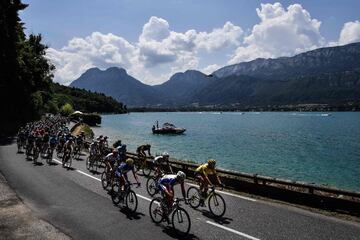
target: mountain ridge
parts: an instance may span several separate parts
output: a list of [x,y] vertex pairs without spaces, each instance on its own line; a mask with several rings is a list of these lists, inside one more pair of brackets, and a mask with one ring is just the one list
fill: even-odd
[[188,70],[182,73],[176,73],[167,81],[161,84],[152,86],[147,85],[127,74],[126,69],[114,67],[103,70],[92,68],[87,71],[70,85],[76,87],[107,94],[131,107],[173,107],[219,105],[258,105],[295,104],[312,102],[316,103],[358,101],[360,97],[360,42],[347,45],[317,49],[290,57],[282,57],[274,59],[265,59],[261,58],[248,62],[244,62],[223,67],[208,75],[196,70]]

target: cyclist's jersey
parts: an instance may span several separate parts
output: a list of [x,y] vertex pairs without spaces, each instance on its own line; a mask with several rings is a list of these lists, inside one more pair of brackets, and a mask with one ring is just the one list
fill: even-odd
[[137,150],[138,153],[146,151],[149,151],[151,147],[150,145],[142,145],[138,147]]
[[36,137],[35,141],[36,145],[41,145],[42,143],[42,137]]
[[34,143],[35,139],[34,134],[33,136],[32,134],[28,136],[28,143],[30,144]]
[[113,153],[109,153],[105,158],[105,161],[111,162],[109,163],[113,166],[115,163],[118,157],[115,157]]
[[125,163],[121,163],[116,170],[115,174],[116,174],[117,177],[121,177],[121,175],[125,175],[124,176],[127,181],[127,173],[130,171],[134,171],[134,165],[131,166]]
[[161,185],[168,187],[172,187],[178,183],[180,183],[177,180],[177,175],[175,174],[164,175],[160,180],[159,178],[158,184]]
[[46,134],[45,136],[44,134],[43,141],[45,143],[47,143],[48,142],[50,137],[48,137],[50,136]]
[[194,171],[197,173],[199,173],[203,175],[208,176],[208,174],[216,174],[216,170],[214,169],[209,168],[208,163],[201,165]]
[[57,138],[54,136],[53,135],[50,139],[50,145],[52,145],[53,146],[57,144]]

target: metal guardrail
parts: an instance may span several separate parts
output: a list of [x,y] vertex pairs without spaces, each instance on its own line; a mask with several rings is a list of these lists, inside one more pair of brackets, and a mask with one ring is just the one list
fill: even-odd
[[[231,178],[235,179],[239,181],[246,181],[255,184],[267,185],[271,185],[274,187],[280,187],[279,185],[287,187],[287,190],[292,191],[300,191],[293,188],[296,188],[306,190],[300,192],[306,192],[310,194],[316,194],[316,190],[324,194],[328,194],[329,196],[334,195],[338,197],[342,197],[355,198],[360,202],[360,192],[349,191],[331,187],[321,186],[313,184],[282,179],[269,177],[256,174],[251,174],[233,171],[222,169],[215,169],[221,178]],[[187,171],[194,171],[200,164],[188,163],[177,160],[171,159],[170,162],[173,167],[180,168]],[[128,152],[129,157],[137,158],[137,154]],[[150,158],[147,159],[150,161]]]
[[[281,179],[258,175],[259,174],[251,174],[221,169],[216,169],[219,176],[228,188],[236,191],[247,192],[251,194],[258,195],[281,200],[307,206],[345,213],[352,216],[360,217],[360,192],[350,191],[329,187],[312,184]],[[171,167],[176,170],[181,170],[185,172],[188,178],[193,178],[195,170],[200,164],[197,164],[185,162],[174,159],[170,159]],[[127,152],[127,156],[137,160],[138,158],[137,154],[131,152]],[[148,164],[151,164],[151,158],[147,158]]]

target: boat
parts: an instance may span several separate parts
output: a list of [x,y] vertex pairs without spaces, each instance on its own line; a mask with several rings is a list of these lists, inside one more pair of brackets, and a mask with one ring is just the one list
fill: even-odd
[[155,127],[155,125],[153,125],[152,130],[153,134],[181,134],[185,132],[187,130],[184,128],[179,128],[174,125],[175,124],[168,123],[164,123],[162,127],[160,129],[158,126],[158,122]]

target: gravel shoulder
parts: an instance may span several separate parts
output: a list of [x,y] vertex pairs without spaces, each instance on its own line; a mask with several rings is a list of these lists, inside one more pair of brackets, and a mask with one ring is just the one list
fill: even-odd
[[16,194],[9,186],[4,176],[0,172],[0,239],[42,239],[65,240],[72,239],[63,233],[52,225],[47,222],[40,219],[35,216],[32,212],[21,200]]

